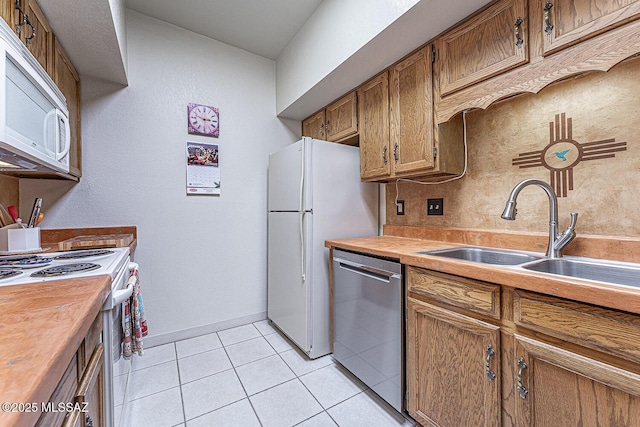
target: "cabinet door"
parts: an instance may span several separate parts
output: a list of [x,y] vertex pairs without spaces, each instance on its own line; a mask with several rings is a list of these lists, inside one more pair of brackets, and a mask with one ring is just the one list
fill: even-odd
[[71,134],[71,140],[69,154],[70,170],[70,174],[79,177],[81,176],[81,141],[80,102],[80,79],[78,74],[59,42],[55,38],[54,43],[53,72],[53,80],[65,97],[69,114]]
[[500,0],[483,11],[436,40],[440,83],[440,95],[443,96],[500,73],[526,63],[528,59],[528,53],[526,0]]
[[302,136],[307,136],[312,138],[317,139],[325,140],[325,110],[323,110],[306,119],[302,123]]
[[553,53],[559,50],[602,33],[616,27],[640,18],[640,0],[537,0],[537,7],[544,11],[541,33],[544,39],[543,50],[545,55]]
[[408,298],[406,381],[408,392],[408,412],[421,424],[427,426],[483,426],[492,427],[500,425],[500,335],[498,327],[479,320],[428,304],[412,298]]
[[434,163],[433,149],[434,145],[433,130],[433,111],[431,57],[431,46],[422,49],[408,58],[394,66],[391,72],[390,103],[390,139],[393,146],[394,170],[398,176],[433,168]]
[[326,107],[325,114],[325,127],[328,141],[338,141],[346,137],[353,135],[358,132],[357,117],[357,98],[355,91]]
[[14,14],[15,6],[15,0],[0,0],[0,16],[9,26],[13,30],[15,30]]
[[[46,18],[35,0],[23,0],[24,5],[23,9],[27,16],[31,25],[23,25],[21,29],[20,37],[23,42],[49,75],[52,75],[53,63],[53,34]],[[32,28],[35,33],[32,32]]]
[[81,425],[88,427],[99,427],[104,426],[104,418],[103,395],[102,391],[104,378],[104,347],[101,342],[93,352],[78,386],[78,392],[75,400],[80,405],[86,405],[86,412],[82,413],[82,420]]
[[388,71],[385,72],[366,83],[358,89],[358,115],[360,119],[360,129],[359,133],[361,180],[372,180],[390,177],[391,173],[391,154],[389,144],[389,106]]
[[516,426],[640,426],[640,375],[598,361],[533,339],[515,335],[515,360],[514,373],[516,389]]

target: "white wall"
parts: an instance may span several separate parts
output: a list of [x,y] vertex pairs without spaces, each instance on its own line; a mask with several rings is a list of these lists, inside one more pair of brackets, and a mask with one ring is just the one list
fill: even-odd
[[[266,185],[268,154],[299,138],[275,116],[275,62],[127,10],[128,68],[129,86],[125,88],[101,80],[86,78],[82,80],[83,108],[82,125],[83,147],[83,177],[78,185],[60,181],[21,180],[21,198],[27,206],[37,196],[42,196],[45,215],[42,226],[46,228],[134,225],[138,226],[138,245],[134,258],[141,266],[142,289],[150,330],[149,342],[157,343],[206,331],[214,327],[266,316]],[[221,196],[185,196],[185,144],[186,140],[216,143],[220,145]],[[186,114],[188,102],[202,103],[220,108],[220,138],[188,136]],[[299,130],[299,122],[292,127]]]
[[387,0],[325,0],[314,13],[277,59],[277,112],[281,112],[356,52],[415,4],[419,0],[399,0],[391,2]]

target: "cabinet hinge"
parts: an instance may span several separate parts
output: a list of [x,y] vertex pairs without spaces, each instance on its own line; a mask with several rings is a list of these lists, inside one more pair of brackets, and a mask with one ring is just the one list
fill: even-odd
[[436,159],[437,157],[437,147],[434,147],[433,150],[433,158]]

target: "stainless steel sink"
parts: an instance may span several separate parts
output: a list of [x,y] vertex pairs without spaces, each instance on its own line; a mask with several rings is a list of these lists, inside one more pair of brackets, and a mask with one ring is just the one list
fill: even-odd
[[549,259],[523,266],[527,270],[596,281],[629,286],[640,288],[640,266],[614,262],[603,262],[599,260],[588,260],[568,259],[564,258],[562,259]]
[[537,256],[529,253],[510,250],[476,246],[462,246],[435,250],[421,251],[417,253],[421,254],[430,255],[475,262],[479,263],[497,265],[518,265],[542,259],[543,255]]

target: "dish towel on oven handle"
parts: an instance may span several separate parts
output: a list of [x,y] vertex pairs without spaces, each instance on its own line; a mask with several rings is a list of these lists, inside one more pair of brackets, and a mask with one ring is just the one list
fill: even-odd
[[143,338],[148,332],[140,286],[140,282],[137,270],[134,270],[131,275],[126,286],[133,286],[132,296],[123,303],[123,355],[125,359],[130,359],[134,353],[143,356]]

